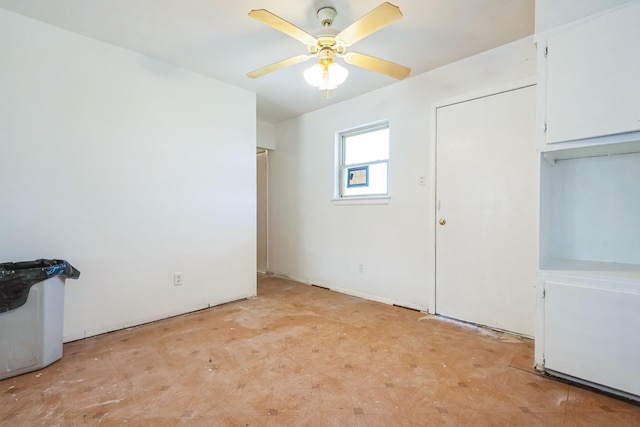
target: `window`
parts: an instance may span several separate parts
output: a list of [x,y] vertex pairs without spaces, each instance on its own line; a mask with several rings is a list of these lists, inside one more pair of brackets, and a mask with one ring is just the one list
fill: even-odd
[[378,196],[388,196],[388,173],[389,151],[389,123],[382,123],[345,132],[339,134],[339,167],[337,180],[340,198]]

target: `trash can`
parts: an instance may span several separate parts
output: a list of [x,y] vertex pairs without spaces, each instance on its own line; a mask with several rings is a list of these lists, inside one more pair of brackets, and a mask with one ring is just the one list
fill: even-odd
[[26,373],[48,366],[62,357],[64,308],[64,283],[67,278],[77,279],[81,273],[64,260],[41,260],[12,263],[0,263],[0,380]]

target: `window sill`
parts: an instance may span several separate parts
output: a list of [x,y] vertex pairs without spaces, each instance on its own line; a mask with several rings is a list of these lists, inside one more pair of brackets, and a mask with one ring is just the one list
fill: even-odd
[[335,198],[331,200],[334,205],[385,205],[389,204],[390,200],[390,196],[353,196],[355,197]]

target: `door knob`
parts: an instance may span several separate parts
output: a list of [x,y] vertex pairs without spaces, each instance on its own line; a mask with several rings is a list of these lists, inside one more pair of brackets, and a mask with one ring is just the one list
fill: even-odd
[[446,223],[446,219],[442,218],[440,218],[438,222],[439,222],[440,225],[445,225]]

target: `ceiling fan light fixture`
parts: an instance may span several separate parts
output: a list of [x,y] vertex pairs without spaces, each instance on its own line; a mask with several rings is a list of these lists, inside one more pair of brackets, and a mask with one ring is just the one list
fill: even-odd
[[321,89],[320,92],[320,99],[329,99],[334,97],[335,95],[335,89]]
[[332,90],[337,88],[337,86],[332,82],[327,72],[323,76],[322,80],[318,88],[321,91]]
[[321,92],[321,99],[327,99],[333,97],[335,93],[335,89],[341,84],[345,82],[348,76],[348,70],[335,62],[323,60],[304,71],[304,79],[311,85],[318,88]]

